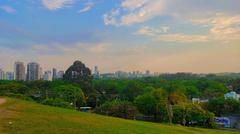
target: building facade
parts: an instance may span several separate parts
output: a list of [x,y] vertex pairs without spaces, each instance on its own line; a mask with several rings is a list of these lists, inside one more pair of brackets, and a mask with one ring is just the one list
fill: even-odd
[[52,75],[52,80],[56,80],[57,78],[57,69],[55,68],[53,68]]
[[28,64],[27,67],[27,80],[32,81],[36,80],[40,80],[40,65],[38,63],[32,62]]
[[50,81],[52,81],[52,72],[50,71],[45,71],[43,76],[43,80]]
[[57,75],[58,80],[59,79],[63,79],[64,73],[64,71],[59,71]]
[[22,81],[26,79],[25,68],[24,63],[22,62],[15,62],[14,69],[14,76],[15,80],[20,81]]
[[3,70],[1,68],[0,71],[0,80],[4,80],[5,78],[5,74]]
[[94,67],[93,77],[97,79],[98,78],[100,78],[100,73],[97,66]]
[[14,73],[12,72],[6,72],[5,76],[5,80],[14,80]]

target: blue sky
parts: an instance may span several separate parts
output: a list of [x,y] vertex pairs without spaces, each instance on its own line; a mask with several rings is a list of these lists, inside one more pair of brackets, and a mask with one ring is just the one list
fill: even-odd
[[240,72],[240,64],[239,60],[240,56],[240,0],[203,0],[199,1],[193,0],[20,0],[0,0],[0,68],[7,70],[12,70],[14,61],[18,60],[26,62],[35,61],[40,63],[45,70],[55,67],[65,70],[74,60],[83,60],[90,68],[97,64],[102,72],[122,70],[130,71],[137,70],[143,71],[148,69],[157,72],[195,72],[199,73],[216,72]]

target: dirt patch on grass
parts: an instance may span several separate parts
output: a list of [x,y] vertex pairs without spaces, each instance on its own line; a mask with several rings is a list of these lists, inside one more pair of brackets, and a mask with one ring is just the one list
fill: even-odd
[[0,105],[6,102],[6,99],[2,98],[0,98]]

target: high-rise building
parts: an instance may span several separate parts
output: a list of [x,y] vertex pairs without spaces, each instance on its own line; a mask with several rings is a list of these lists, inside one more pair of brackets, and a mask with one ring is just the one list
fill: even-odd
[[44,79],[43,76],[44,78],[43,70],[41,66],[39,69],[39,76],[40,78],[38,79],[43,80]]
[[32,81],[41,79],[40,78],[40,65],[38,63],[32,62],[28,64],[27,67],[27,80]]
[[63,79],[64,73],[64,71],[59,71],[57,75],[58,80],[59,79]]
[[52,76],[52,80],[56,80],[57,78],[57,69],[55,68],[53,68],[53,69],[52,73],[53,71]]
[[14,80],[14,73],[12,72],[6,72],[5,76],[5,80]]
[[15,62],[14,69],[14,76],[15,80],[19,81],[24,80],[25,80],[26,75],[25,72],[25,67],[23,62]]
[[93,77],[95,78],[99,78],[100,77],[100,73],[97,66],[94,67]]
[[45,71],[43,76],[43,80],[50,81],[52,80],[52,72],[50,71]]
[[146,70],[145,75],[147,77],[151,76],[151,72],[148,70]]
[[4,80],[5,79],[5,75],[3,70],[1,68],[0,71],[0,80]]

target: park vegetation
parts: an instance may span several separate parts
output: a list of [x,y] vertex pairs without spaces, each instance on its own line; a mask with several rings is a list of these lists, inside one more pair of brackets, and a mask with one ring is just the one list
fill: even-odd
[[[196,126],[210,128],[215,127],[214,121],[214,117],[232,114],[240,114],[240,101],[231,99],[225,99],[223,95],[231,90],[227,88],[230,84],[233,90],[239,93],[240,92],[239,77],[223,76],[209,75],[204,77],[200,77],[197,75],[181,73],[170,75],[162,75],[158,77],[150,77],[134,79],[93,79],[90,69],[85,66],[82,62],[78,61],[71,65],[64,76],[63,80],[45,81],[0,81],[0,96],[8,96],[53,106],[79,110],[80,107],[87,106],[93,107],[95,113],[127,119],[134,119],[157,122],[180,124],[184,126]],[[210,101],[203,103],[192,103],[192,98],[208,99]]]

